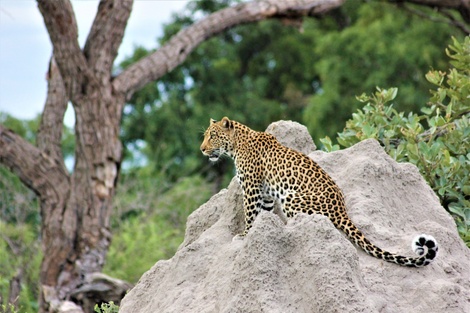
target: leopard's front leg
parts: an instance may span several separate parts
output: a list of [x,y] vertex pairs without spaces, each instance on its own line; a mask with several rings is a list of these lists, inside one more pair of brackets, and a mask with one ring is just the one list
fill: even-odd
[[264,204],[261,185],[260,183],[242,183],[243,195],[243,201],[245,220],[245,230],[239,236],[245,236],[251,228],[256,217],[258,215]]

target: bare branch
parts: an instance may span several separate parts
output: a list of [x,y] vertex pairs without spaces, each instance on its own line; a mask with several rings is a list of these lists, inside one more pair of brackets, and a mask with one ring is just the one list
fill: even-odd
[[449,23],[460,29],[466,34],[470,34],[470,25],[465,24],[465,23],[460,21],[456,19],[454,15],[453,16],[449,10],[441,10],[440,12],[449,19]]
[[60,147],[62,135],[64,114],[67,108],[68,99],[65,90],[64,84],[61,75],[53,56],[50,62],[48,74],[48,91],[47,98],[44,110],[42,114],[41,122],[37,136],[37,145],[39,149],[54,159],[60,162],[65,171],[65,165],[63,161],[63,155]]
[[390,0],[392,2],[401,3],[405,2],[412,3],[440,9],[454,9],[459,12],[466,23],[470,23],[470,0]]
[[129,97],[137,90],[149,82],[158,79],[182,63],[193,50],[202,42],[218,34],[227,29],[241,24],[254,22],[272,18],[292,18],[319,15],[342,5],[345,0],[286,0],[282,1],[276,0],[261,1],[244,3],[221,10],[182,30],[167,43],[155,52],[137,62],[125,70],[114,80],[113,86],[116,91],[124,93]]
[[132,9],[133,0],[101,0],[96,16],[87,39],[84,49],[84,53],[88,61],[89,66],[93,69],[99,69],[99,72],[95,72],[99,80],[107,84],[109,82],[114,59],[116,58],[119,46],[120,46],[124,35],[124,31]]
[[423,18],[427,19],[433,22],[440,23],[444,23],[458,28],[467,34],[470,33],[470,28],[468,28],[466,24],[460,21],[456,20],[454,16],[448,11],[440,8],[439,13],[446,18],[438,18],[434,16],[432,16],[423,11],[419,10],[407,5],[403,5],[402,8],[407,11],[420,17]]
[[12,131],[0,124],[0,163],[5,165],[14,173],[18,176],[23,183],[37,193],[41,197],[45,197],[51,195],[46,191],[55,190],[56,185],[64,184],[68,185],[68,175],[62,167],[57,167],[56,161]]
[[81,93],[81,82],[85,76],[88,82],[92,82],[93,78],[85,58],[79,46],[78,39],[78,31],[75,17],[72,6],[69,0],[54,1],[46,0],[37,0],[39,9],[42,15],[52,43],[54,52],[54,56],[57,63],[63,79],[69,99],[73,99],[73,96]]

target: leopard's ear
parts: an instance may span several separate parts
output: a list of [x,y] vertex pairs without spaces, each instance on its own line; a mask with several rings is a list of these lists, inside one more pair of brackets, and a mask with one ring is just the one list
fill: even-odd
[[225,129],[229,129],[233,128],[233,123],[232,121],[227,118],[229,117],[224,117],[221,121],[222,125]]
[[211,118],[210,119],[210,124],[216,123],[217,121]]

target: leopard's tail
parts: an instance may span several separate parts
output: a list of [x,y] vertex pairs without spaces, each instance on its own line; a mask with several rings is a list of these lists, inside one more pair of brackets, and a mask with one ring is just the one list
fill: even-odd
[[345,232],[349,238],[370,255],[388,262],[395,263],[399,265],[411,267],[422,267],[430,264],[437,255],[438,249],[438,245],[436,239],[430,235],[422,234],[415,237],[412,242],[411,248],[419,257],[406,257],[383,250],[372,243],[363,235],[361,231],[354,226],[351,221],[348,221],[347,228],[345,224],[339,225],[339,228]]

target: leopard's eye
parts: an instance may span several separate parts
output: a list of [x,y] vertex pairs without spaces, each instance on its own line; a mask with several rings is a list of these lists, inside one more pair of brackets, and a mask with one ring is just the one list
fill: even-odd
[[210,132],[210,138],[213,139],[216,137],[216,136],[215,132]]

